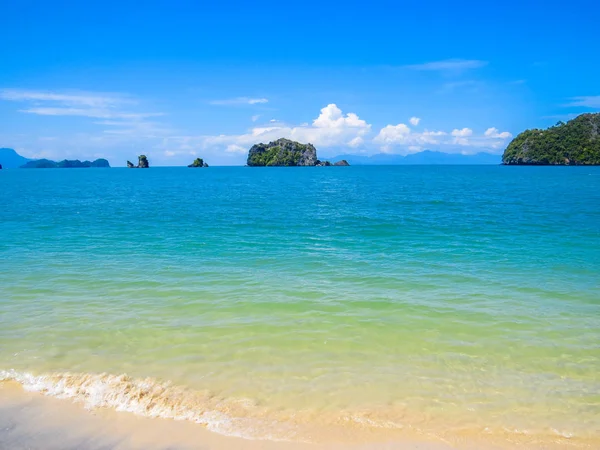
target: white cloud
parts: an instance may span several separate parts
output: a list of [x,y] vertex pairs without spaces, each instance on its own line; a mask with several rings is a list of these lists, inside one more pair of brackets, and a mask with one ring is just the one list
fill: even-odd
[[448,60],[435,61],[426,63],[406,66],[409,68],[414,70],[429,71],[436,71],[461,72],[467,70],[480,68],[488,65],[487,61],[477,60],[453,59],[446,59]]
[[214,100],[208,103],[212,105],[229,106],[244,105],[248,105],[263,104],[268,103],[268,99],[266,98],[237,97],[237,98],[218,100]]
[[439,144],[439,137],[447,134],[442,131],[430,131],[426,130],[422,132],[414,132],[405,124],[401,124],[395,125],[388,125],[380,130],[379,134],[375,137],[373,141],[378,144],[382,145],[382,149],[388,151],[394,146],[400,145],[407,146],[411,146],[434,145]]
[[225,151],[229,153],[241,153],[245,154],[248,150],[248,149],[239,145],[235,144],[232,144],[228,145]]
[[358,136],[349,141],[347,145],[354,148],[358,147],[364,144],[364,140],[362,137]]
[[451,133],[451,135],[455,137],[453,143],[457,145],[464,146],[468,146],[469,144],[469,137],[472,136],[473,132],[471,129],[467,128],[462,128],[464,129],[454,129]]
[[454,129],[451,133],[452,136],[461,137],[467,137],[472,135],[474,131],[468,128],[464,128],[462,129]]
[[507,139],[512,137],[512,134],[508,132],[500,132],[497,128],[493,127],[491,127],[486,130],[484,134],[486,137],[493,138]]
[[303,125],[292,127],[284,125],[276,125],[269,127],[260,127],[252,129],[251,133],[235,137],[242,142],[252,143],[285,137],[302,142],[307,142],[323,147],[344,145],[359,137],[363,137],[369,133],[372,126],[353,113],[344,114],[334,103],[322,108],[318,117],[314,119],[312,125]]
[[380,130],[379,134],[374,140],[383,144],[398,143],[405,143],[411,133],[410,128],[406,125],[402,123],[396,125],[388,125]]
[[[396,125],[388,125],[380,130],[379,134],[373,139],[373,143],[380,145],[380,151],[387,152],[410,153],[420,151],[428,147],[433,147],[437,150],[454,152],[461,148],[497,149],[503,146],[512,135],[507,132],[501,132],[495,128],[490,128],[482,135],[473,137],[473,130],[469,128],[455,129],[449,133],[439,130],[416,132],[403,123]],[[460,150],[464,153],[469,153],[469,150]]]
[[[20,107],[21,111],[48,117],[57,116],[86,117],[99,128],[98,132],[69,132],[52,140],[41,140],[34,134],[11,138],[16,148],[29,148],[25,155],[39,154],[51,158],[88,158],[92,155],[104,155],[115,165],[123,165],[127,159],[134,158],[140,148],[153,157],[157,165],[190,164],[190,155],[200,155],[210,164],[243,164],[247,150],[256,143],[272,141],[282,137],[305,143],[313,143],[323,157],[344,148],[367,154],[382,152],[413,153],[427,149],[451,152],[472,152],[501,149],[512,135],[491,126],[479,136],[469,128],[457,128],[449,131],[415,129],[422,123],[419,117],[411,117],[406,123],[390,124],[381,128],[374,136],[371,124],[353,112],[344,113],[334,102],[326,106],[308,122],[293,125],[274,119],[270,123],[254,123],[247,131],[237,134],[205,135],[180,133],[158,122],[161,113],[138,111],[136,100],[126,96],[85,93],[55,93],[44,91],[5,91],[0,91],[0,99],[23,103]],[[258,122],[258,115],[251,118]]]
[[313,126],[319,128],[339,129],[344,128],[366,128],[368,126],[364,120],[359,119],[357,115],[353,113],[348,113],[344,118],[342,111],[334,104],[330,104],[321,110],[321,114],[313,122]]
[[581,96],[572,98],[570,103],[565,106],[579,107],[600,108],[600,95],[598,96]]
[[160,116],[164,113],[150,112],[137,112],[124,109],[138,104],[137,100],[122,94],[113,94],[73,91],[60,92],[17,89],[1,89],[0,94],[0,99],[15,102],[24,103],[27,107],[18,110],[19,112],[44,116],[61,116],[84,117],[95,119],[104,119],[93,123],[110,127],[102,132],[107,134],[136,136],[141,138],[154,137],[160,134],[164,135],[171,131],[167,128],[155,122],[148,121],[149,118]]
[[371,130],[371,125],[353,113],[344,114],[334,103],[322,108],[318,117],[313,120],[312,124],[305,124],[294,126],[276,122],[269,125],[251,128],[247,133],[236,135],[173,136],[167,139],[165,145],[196,148],[206,152],[223,152],[222,154],[238,155],[245,154],[252,145],[262,142],[266,143],[284,137],[304,143],[311,143],[319,149],[336,146],[360,146],[365,142],[365,138]]
[[128,113],[109,110],[108,109],[80,108],[50,107],[37,107],[35,108],[21,109],[19,112],[41,115],[58,116],[77,116],[107,119],[138,119],[138,120],[151,117],[162,116],[162,113]]
[[116,94],[109,94],[85,92],[69,93],[60,93],[48,91],[41,91],[18,89],[2,89],[0,92],[0,99],[14,101],[41,102],[52,102],[67,106],[73,106],[101,108],[112,108],[120,105],[137,103],[132,99]]
[[251,118],[252,122],[254,122],[258,121],[258,119],[262,116],[260,115],[253,115]]

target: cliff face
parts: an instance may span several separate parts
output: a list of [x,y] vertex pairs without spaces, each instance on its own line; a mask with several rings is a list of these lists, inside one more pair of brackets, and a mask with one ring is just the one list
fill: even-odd
[[247,166],[315,166],[317,163],[316,148],[311,144],[303,144],[282,138],[267,144],[257,144],[252,147],[249,152],[247,162]]
[[566,123],[560,122],[556,125],[545,130],[537,129],[527,130],[519,134],[508,146],[502,158],[503,163],[507,165],[600,165],[600,113],[593,114],[583,114]]

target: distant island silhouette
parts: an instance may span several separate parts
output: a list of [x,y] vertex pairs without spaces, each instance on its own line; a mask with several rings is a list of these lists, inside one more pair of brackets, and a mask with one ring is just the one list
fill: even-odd
[[105,159],[98,159],[94,161],[66,160],[67,159],[57,162],[46,159],[42,159],[38,160],[32,160],[19,167],[25,169],[54,168],[110,168],[109,162]]

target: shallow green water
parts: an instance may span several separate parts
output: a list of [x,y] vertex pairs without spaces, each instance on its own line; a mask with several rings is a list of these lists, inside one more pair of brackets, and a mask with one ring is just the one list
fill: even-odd
[[435,430],[533,433],[540,436],[600,437],[600,168],[420,167],[150,169],[146,171],[111,170],[5,170],[0,173],[1,234],[0,247],[0,369],[35,375],[66,372],[122,374],[164,380],[218,397],[222,403],[245,401],[244,414],[283,422],[302,412],[304,421],[370,420],[372,426]]

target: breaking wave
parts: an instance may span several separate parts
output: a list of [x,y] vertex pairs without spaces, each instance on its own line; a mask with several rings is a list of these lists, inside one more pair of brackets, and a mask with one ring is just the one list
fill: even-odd
[[386,411],[339,411],[330,415],[308,410],[284,411],[269,409],[249,399],[224,398],[208,391],[193,390],[151,378],[134,378],[127,375],[72,373],[56,373],[39,375],[11,370],[0,370],[0,382],[18,382],[25,390],[72,401],[83,405],[87,409],[108,408],[148,417],[188,421],[200,424],[209,430],[225,435],[251,439],[310,442],[307,436],[341,435],[345,440],[358,436],[372,438],[379,436],[402,439],[409,436],[444,442],[464,442],[465,437],[482,436],[496,442],[531,445],[560,444],[572,448],[597,448],[598,437],[579,439],[570,432],[553,429],[541,433],[530,430],[504,429],[500,431],[488,428],[471,430],[462,436],[454,430],[445,430],[438,424],[433,431],[426,426],[420,427],[412,413],[403,415],[406,420],[399,420],[398,410],[386,417]]
[[213,395],[207,391],[195,391],[166,382],[161,382],[151,378],[137,379],[127,375],[64,373],[39,375],[2,370],[0,374],[0,381],[13,381],[21,384],[25,390],[64,399],[69,399],[82,404],[86,409],[109,408],[148,417],[191,421],[202,425],[210,430],[224,435],[241,437],[249,439],[287,440],[298,440],[295,431],[288,426],[265,418],[263,410],[248,399],[224,399]]

